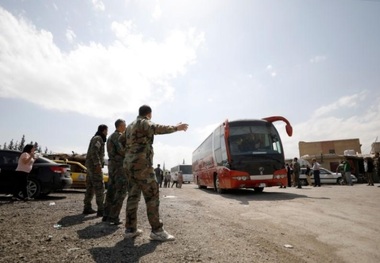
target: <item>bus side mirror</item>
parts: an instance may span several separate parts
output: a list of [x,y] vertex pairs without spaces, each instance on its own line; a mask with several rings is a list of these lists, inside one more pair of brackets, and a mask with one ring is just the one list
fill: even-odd
[[288,124],[287,124],[285,128],[286,128],[286,131],[289,137],[290,136],[291,138],[293,131],[292,126]]

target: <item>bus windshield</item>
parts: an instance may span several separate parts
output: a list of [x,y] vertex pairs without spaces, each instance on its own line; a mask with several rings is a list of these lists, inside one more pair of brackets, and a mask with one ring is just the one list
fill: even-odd
[[181,170],[183,174],[192,174],[192,166],[190,165],[180,165],[180,170]]
[[258,123],[251,123],[250,125],[232,126],[230,127],[229,140],[229,144],[231,155],[235,155],[258,154],[265,154],[269,153],[274,154],[282,154],[282,149],[279,135],[274,127],[271,123]]

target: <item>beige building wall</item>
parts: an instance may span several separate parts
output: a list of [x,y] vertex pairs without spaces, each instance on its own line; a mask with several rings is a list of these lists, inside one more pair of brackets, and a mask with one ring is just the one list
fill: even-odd
[[325,168],[330,170],[335,171],[338,165],[343,159],[344,151],[348,150],[352,150],[356,153],[361,154],[361,147],[360,140],[357,138],[353,139],[338,140],[324,141],[309,142],[299,141],[299,149],[300,157],[310,162],[314,158]]
[[299,144],[299,148],[300,156],[309,155],[334,154],[339,155],[343,155],[345,150],[353,150],[357,153],[361,154],[361,147],[360,140],[358,138],[354,139],[337,140],[327,141],[308,142],[300,141]]
[[376,152],[380,152],[380,142],[374,142],[373,144],[372,142],[371,149],[371,154],[375,154]]

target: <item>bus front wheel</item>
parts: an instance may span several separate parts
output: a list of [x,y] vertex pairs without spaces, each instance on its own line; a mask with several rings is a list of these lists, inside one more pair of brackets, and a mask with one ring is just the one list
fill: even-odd
[[217,193],[221,194],[225,193],[225,189],[220,188],[219,176],[217,174],[215,177],[214,183],[215,187],[214,188]]
[[254,191],[259,193],[263,192],[264,188],[265,187],[256,187],[255,186]]

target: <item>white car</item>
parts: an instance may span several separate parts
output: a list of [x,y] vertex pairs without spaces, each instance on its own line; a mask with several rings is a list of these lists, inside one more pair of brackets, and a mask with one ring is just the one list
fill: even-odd
[[[320,168],[320,178],[321,184],[338,184],[342,185],[344,184],[344,180],[341,173],[336,173],[331,171],[324,168]],[[301,170],[300,179],[303,185],[307,185],[306,174],[305,176],[306,168],[301,168]],[[357,183],[357,178],[352,174],[351,173],[352,183]],[[313,184],[314,182],[314,178],[313,171],[311,168],[311,180]]]

